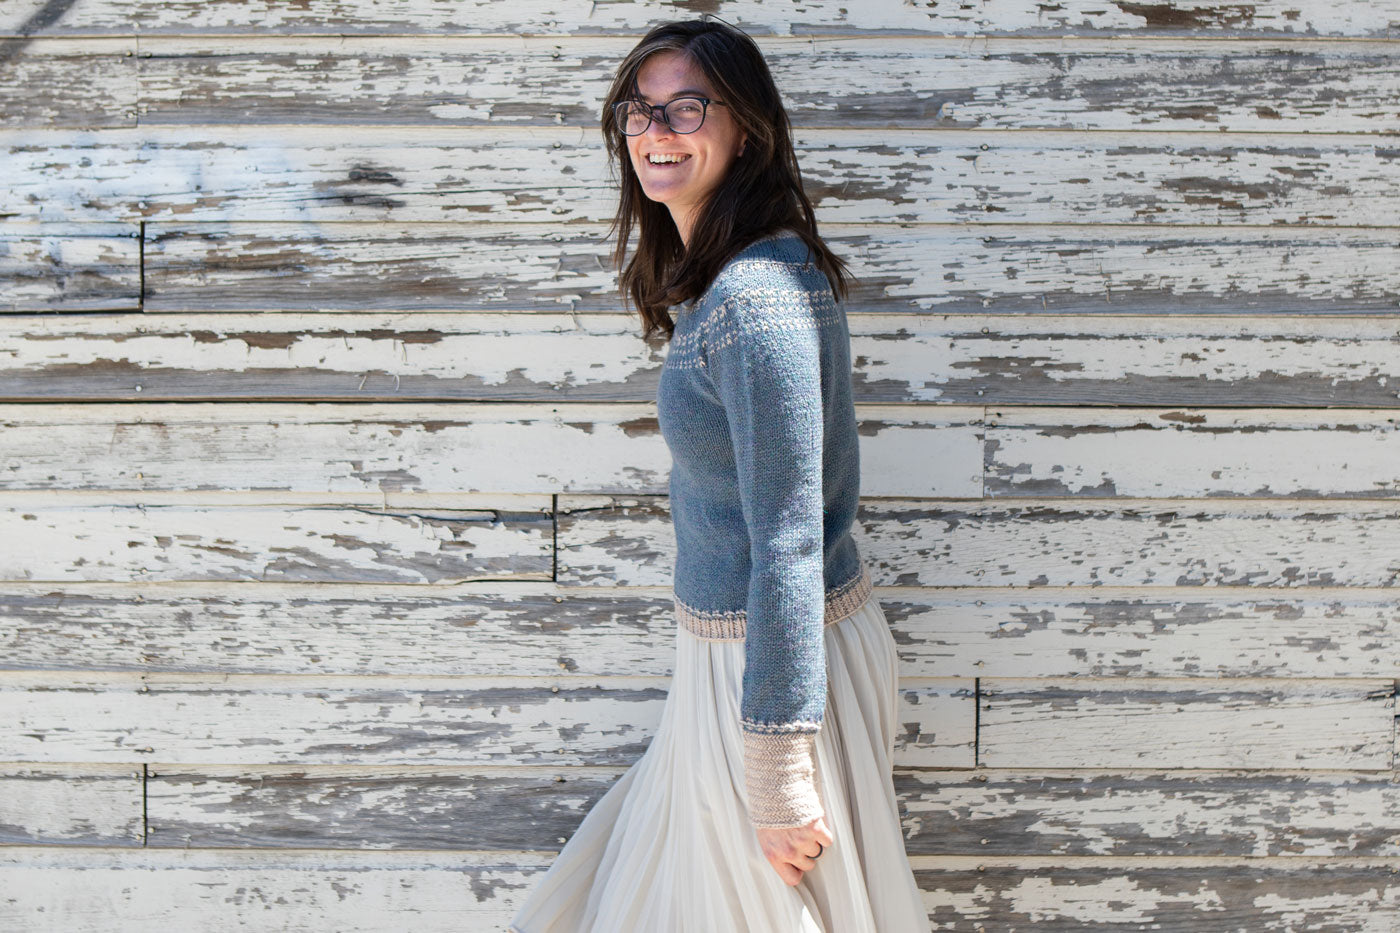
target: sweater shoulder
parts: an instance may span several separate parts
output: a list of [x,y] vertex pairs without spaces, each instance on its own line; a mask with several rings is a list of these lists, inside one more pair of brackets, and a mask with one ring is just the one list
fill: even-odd
[[740,250],[721,268],[701,302],[701,338],[708,343],[719,335],[759,331],[770,332],[792,328],[817,327],[834,322],[839,310],[829,282],[804,241],[794,233],[780,233],[760,239]]

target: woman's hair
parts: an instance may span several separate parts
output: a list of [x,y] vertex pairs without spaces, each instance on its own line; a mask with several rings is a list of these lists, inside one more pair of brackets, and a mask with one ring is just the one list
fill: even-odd
[[[804,192],[793,146],[789,119],[763,55],[749,35],[720,21],[695,20],[664,23],[650,30],[620,64],[603,108],[602,127],[610,160],[620,168],[620,200],[610,233],[618,232],[614,263],[621,271],[621,288],[642,316],[645,340],[660,330],[669,340],[675,326],[667,308],[700,296],[731,257],[754,240],[789,227],[805,241],[838,298],[846,297],[850,272],[818,236],[812,204]],[[687,55],[705,75],[741,131],[747,133],[742,156],[736,157],[705,203],[697,208],[687,249],[666,206],[647,198],[628,156],[627,138],[616,123],[613,104],[640,97],[636,75],[648,56],[665,49]],[[627,245],[634,226],[638,229],[636,253],[627,261]]]

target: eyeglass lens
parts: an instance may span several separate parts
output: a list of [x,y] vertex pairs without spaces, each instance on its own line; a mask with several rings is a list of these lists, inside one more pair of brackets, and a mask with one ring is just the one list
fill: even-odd
[[[704,102],[696,98],[679,98],[670,102],[662,108],[661,119],[677,133],[686,134],[696,131],[703,122],[705,114]],[[618,122],[626,136],[639,135],[646,131],[654,115],[652,108],[638,101],[627,101],[617,104]]]

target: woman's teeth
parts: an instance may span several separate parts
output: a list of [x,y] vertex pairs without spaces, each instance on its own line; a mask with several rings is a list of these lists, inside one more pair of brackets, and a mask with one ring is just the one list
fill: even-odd
[[652,164],[677,163],[688,159],[690,155],[663,154],[652,153],[648,157],[648,161]]

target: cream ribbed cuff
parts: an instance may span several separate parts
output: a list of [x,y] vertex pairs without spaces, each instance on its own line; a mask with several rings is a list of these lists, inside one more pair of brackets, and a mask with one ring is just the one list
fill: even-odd
[[756,828],[782,828],[806,825],[825,813],[815,783],[815,732],[750,732],[746,728],[743,732],[745,777],[750,822]]

